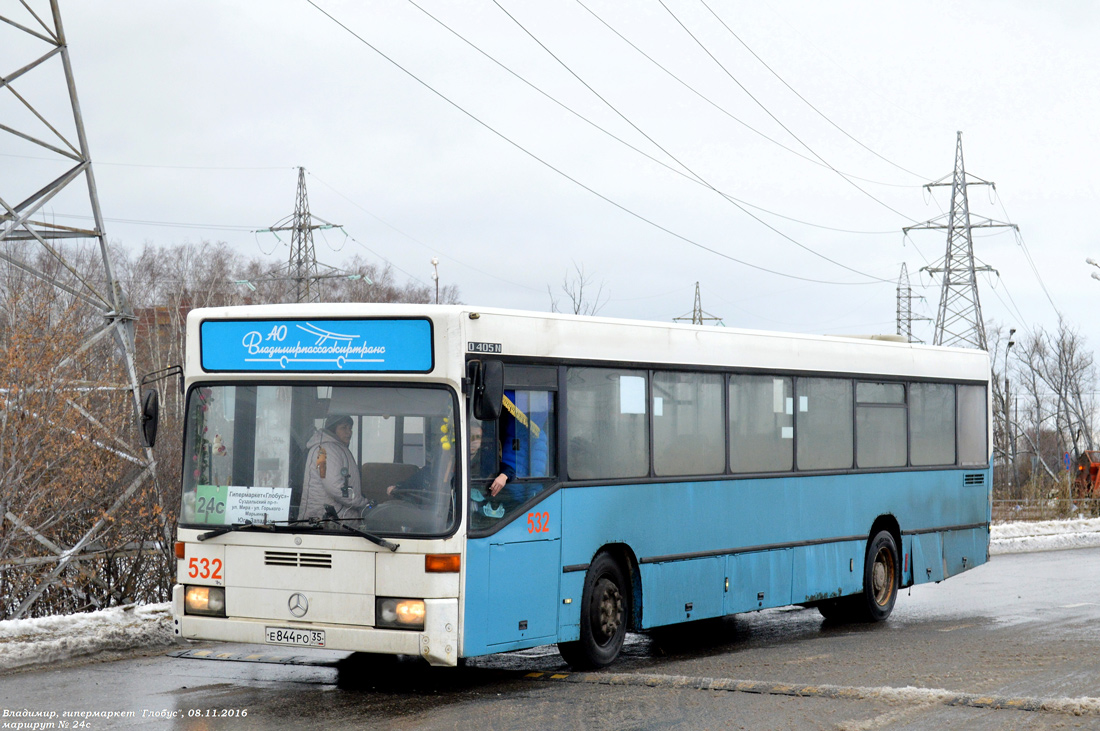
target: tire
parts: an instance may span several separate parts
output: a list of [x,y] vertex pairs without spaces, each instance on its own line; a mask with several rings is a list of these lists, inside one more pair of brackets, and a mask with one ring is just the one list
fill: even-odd
[[862,593],[823,601],[815,606],[825,620],[836,623],[859,622],[883,622],[891,613],[897,597],[899,584],[898,551],[892,535],[886,531],[879,531],[868,545],[865,561]]
[[622,568],[616,560],[606,553],[600,553],[591,564],[586,574],[581,602],[580,639],[574,642],[559,643],[558,648],[564,660],[575,669],[593,669],[605,667],[613,662],[621,651],[625,638],[630,594]]
[[899,566],[897,546],[892,535],[886,531],[880,531],[869,544],[865,560],[863,593],[855,598],[856,618],[868,622],[880,622],[888,618],[892,611],[898,594],[899,578]]

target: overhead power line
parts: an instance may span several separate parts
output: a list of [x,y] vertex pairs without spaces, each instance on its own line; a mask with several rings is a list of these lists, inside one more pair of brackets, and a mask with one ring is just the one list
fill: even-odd
[[[292,169],[293,166],[211,166],[155,164],[145,163],[131,163],[115,162],[96,160],[95,166],[128,167],[155,169],[209,170],[234,171],[268,171]],[[5,153],[0,153],[0,156],[24,159],[55,162],[56,158]]]
[[306,0],[309,4],[363,44],[451,106],[493,134],[557,174],[627,214],[673,237],[700,249],[755,270],[786,278],[815,283],[839,285],[855,285],[878,284],[879,280],[863,282],[842,282],[805,277],[779,271],[751,263],[737,258],[696,241],[650,219],[603,194],[563,171],[511,139],[488,124],[433,87],[372,44],[318,5],[312,0]]
[[[812,164],[825,168],[830,168],[827,164],[788,146],[749,124],[701,92],[656,59],[627,37],[581,0],[575,0],[581,7],[621,40],[676,82],[711,106],[719,112],[741,126],[772,144]],[[916,188],[920,185],[888,183],[858,176],[847,172],[842,173],[849,178],[888,187]]]
[[623,120],[689,173],[692,177],[707,188],[716,193],[747,215],[773,232],[811,254],[848,271],[882,282],[889,281],[846,265],[805,245],[771,225],[743,207],[735,200],[721,192],[702,176],[666,148],[656,141],[598,92],[568,65],[557,56],[514,16],[505,9],[498,0],[493,0],[494,4],[504,12],[510,19],[580,83]]
[[[316,180],[349,203],[373,218],[388,228],[409,240],[414,242],[434,253],[481,275],[493,278],[514,286],[539,292],[543,290],[506,279],[490,272],[477,268],[430,245],[423,242],[391,224],[378,216],[311,172],[309,174]],[[353,237],[349,236],[352,241],[384,260],[388,264],[419,281],[421,280],[399,268],[391,262],[370,249]]]
[[[250,226],[227,224],[210,224],[175,222],[137,219],[109,218],[104,217],[104,222],[161,227],[207,230],[251,232],[255,230],[255,226]],[[70,214],[50,213],[45,218],[58,218],[74,220],[92,220],[91,216]]]
[[[682,178],[702,187],[714,188],[697,177],[677,168],[641,149],[572,108],[533,83],[471,41],[453,28],[413,0],[408,0],[409,3],[450,33],[506,72],[564,110],[602,133]],[[719,190],[721,195],[731,201],[769,215],[803,225],[843,233],[862,235],[882,235],[895,233],[896,229],[885,231],[872,231],[847,229],[820,224],[793,217],[752,203]],[[817,165],[822,164],[796,151],[790,150],[795,154]],[[767,138],[781,146],[782,144]]]
[[866,145],[835,122],[820,110],[793,87],[769,65],[739,36],[730,27],[713,9],[705,0],[699,0],[703,5],[715,18],[728,33],[735,39],[778,80],[819,116],[844,135],[868,152],[894,167],[917,178],[926,179],[926,176],[922,176],[890,160]]
[[707,54],[732,81],[748,95],[751,100],[793,138],[827,167],[864,195],[890,211],[910,221],[915,222],[912,218],[889,205],[861,187],[856,183],[826,160],[797,135],[749,91],[716,57],[662,0],[657,0],[661,5],[702,50]]
[[[1030,268],[1046,297],[1057,315],[1061,317],[1062,314],[1052,297],[1042,278],[1020,230],[1017,226],[1014,230],[1016,241],[1023,251],[1025,258]],[[997,202],[1005,216],[1006,219],[1011,219],[1003,203],[1003,200],[994,187],[993,192],[996,197]]]

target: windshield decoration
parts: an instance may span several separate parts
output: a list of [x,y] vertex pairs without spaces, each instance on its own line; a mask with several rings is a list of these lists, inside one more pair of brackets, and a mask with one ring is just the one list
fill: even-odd
[[203,369],[209,372],[225,371],[348,372],[430,372],[433,366],[432,327],[428,319],[393,319],[339,320],[318,319],[314,320],[286,320],[250,321],[208,320],[201,324],[201,357]]

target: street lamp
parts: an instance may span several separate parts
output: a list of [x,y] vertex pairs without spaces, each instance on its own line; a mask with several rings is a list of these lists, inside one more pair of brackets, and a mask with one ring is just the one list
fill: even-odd
[[[1095,267],[1100,268],[1100,263],[1099,263],[1090,257],[1085,259],[1086,263]],[[1091,273],[1091,277],[1095,279],[1100,280],[1100,272],[1095,272],[1095,271]]]
[[435,304],[439,304],[439,282],[438,269],[437,269],[439,261],[437,257],[432,257],[431,262],[433,269],[432,279],[435,281]]

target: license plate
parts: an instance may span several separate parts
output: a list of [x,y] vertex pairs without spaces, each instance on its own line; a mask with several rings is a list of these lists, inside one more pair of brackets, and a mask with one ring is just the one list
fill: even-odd
[[269,644],[275,644],[308,647],[326,647],[325,631],[321,630],[306,630],[277,627],[265,627],[265,641]]

